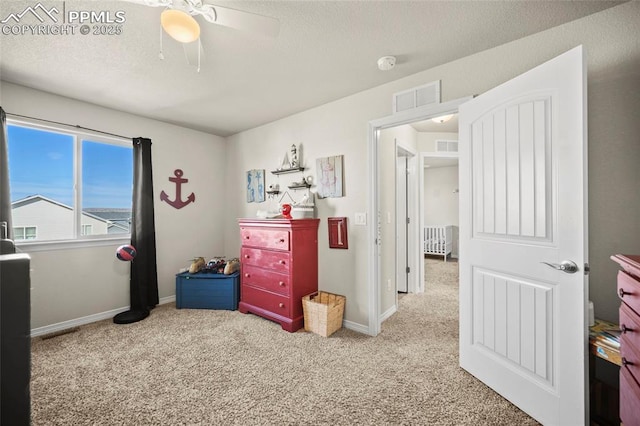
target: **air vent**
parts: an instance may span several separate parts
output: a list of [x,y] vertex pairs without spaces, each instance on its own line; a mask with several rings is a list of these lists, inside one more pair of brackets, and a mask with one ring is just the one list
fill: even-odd
[[435,141],[436,145],[436,152],[449,153],[457,153],[458,151],[458,141],[456,140],[437,140]]
[[438,104],[440,103],[440,80],[433,82],[404,91],[393,94],[393,114],[429,105]]

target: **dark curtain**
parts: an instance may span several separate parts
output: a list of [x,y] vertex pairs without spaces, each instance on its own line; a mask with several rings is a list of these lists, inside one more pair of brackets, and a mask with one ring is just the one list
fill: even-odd
[[5,111],[0,106],[0,123],[1,127],[0,140],[0,226],[0,238],[5,239],[13,239],[12,216],[10,194],[8,159],[8,141],[6,117]]
[[149,315],[149,311],[159,303],[157,276],[155,233],[152,176],[151,147],[151,140],[144,138],[134,138],[133,143],[133,167],[134,175],[133,204],[131,230],[131,243],[137,251],[136,257],[131,263],[130,292],[130,300],[131,310],[119,314],[114,317],[114,322],[120,324],[130,323],[142,320]]

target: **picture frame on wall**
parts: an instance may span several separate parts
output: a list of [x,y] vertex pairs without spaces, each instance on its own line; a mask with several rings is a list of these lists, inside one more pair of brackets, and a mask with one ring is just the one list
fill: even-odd
[[320,158],[316,159],[317,180],[316,184],[317,188],[317,194],[319,198],[328,198],[343,197],[343,155]]
[[247,203],[257,202],[256,203],[264,202],[265,200],[264,169],[253,169],[246,172],[247,192]]

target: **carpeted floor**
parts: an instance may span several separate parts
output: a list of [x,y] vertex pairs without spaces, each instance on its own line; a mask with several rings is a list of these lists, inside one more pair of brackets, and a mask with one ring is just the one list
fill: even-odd
[[279,325],[252,315],[243,315],[236,311],[176,310],[174,304],[157,307],[148,319],[132,325],[115,325],[109,320],[80,327],[78,331],[48,339],[35,338],[32,344],[32,425],[322,425],[397,425],[516,425],[537,424],[532,419],[458,367],[457,263],[428,259],[426,294],[402,296],[397,313],[383,323],[381,334],[374,338],[343,329],[328,338],[301,331],[291,334],[281,330]]

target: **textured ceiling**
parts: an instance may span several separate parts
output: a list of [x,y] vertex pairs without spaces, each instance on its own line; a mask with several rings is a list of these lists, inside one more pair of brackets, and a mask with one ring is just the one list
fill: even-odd
[[[121,35],[0,35],[0,78],[6,81],[223,136],[227,136],[474,53],[491,48],[599,11],[620,3],[611,1],[235,1],[209,1],[214,4],[273,17],[280,21],[280,35],[276,38],[268,38],[206,22],[199,18],[204,53],[200,72],[187,63],[182,45],[164,36],[164,60],[159,59],[160,29],[159,22],[160,8],[115,1],[41,1],[44,6],[58,5],[69,10],[124,11],[126,16]],[[4,1],[0,2],[0,20],[38,2]],[[382,55],[395,55],[399,61],[393,70],[385,72],[377,70],[376,61]]]

